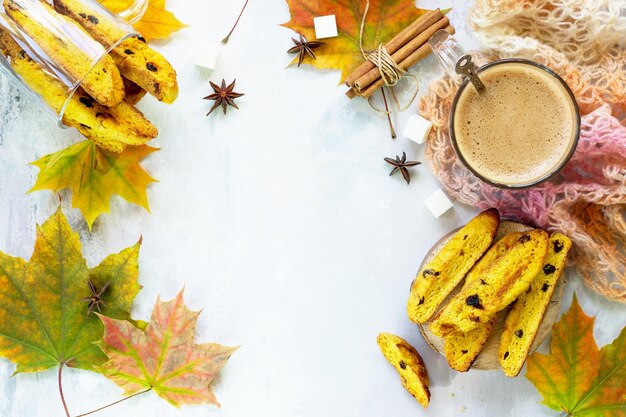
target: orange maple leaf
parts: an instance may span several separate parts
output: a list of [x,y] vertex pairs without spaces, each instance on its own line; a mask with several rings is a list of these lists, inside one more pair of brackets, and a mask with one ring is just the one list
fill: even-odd
[[542,395],[544,404],[571,417],[612,417],[625,416],[626,410],[626,328],[622,329],[620,335],[610,344],[599,350],[593,337],[594,319],[585,315],[575,296],[571,307],[553,327],[551,346],[551,352],[547,354],[534,353],[528,359],[526,376],[535,386]]
[[[165,39],[175,32],[188,26],[178,20],[172,13],[165,9],[165,0],[148,0],[148,5],[144,15],[138,22],[134,24],[134,28],[148,41],[155,39]],[[135,0],[97,0],[112,12],[117,13],[128,8]]]
[[200,312],[191,311],[184,305],[182,290],[174,299],[168,302],[157,300],[150,321],[144,332],[126,321],[100,316],[105,329],[103,338],[98,344],[110,360],[96,369],[124,389],[128,396],[150,389],[176,407],[185,404],[212,404],[219,405],[211,389],[210,384],[236,349],[213,343],[194,344],[196,322]]
[[[286,0],[291,13],[291,20],[281,26],[289,28],[303,35],[309,40],[315,39],[315,31],[313,21],[314,17],[335,14],[337,24],[338,36],[334,38],[321,39],[325,44],[315,50],[316,60],[306,56],[304,62],[319,68],[339,69],[342,73],[341,82],[364,61],[359,44],[361,20],[365,9],[366,1],[314,0]],[[421,15],[429,11],[416,8],[414,0],[370,0],[369,8],[364,27],[362,43],[365,50],[373,50],[381,43],[387,42]],[[291,64],[297,63],[296,57]]]

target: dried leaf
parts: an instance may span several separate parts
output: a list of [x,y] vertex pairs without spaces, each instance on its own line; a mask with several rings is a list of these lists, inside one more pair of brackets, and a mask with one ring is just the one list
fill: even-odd
[[174,406],[189,404],[212,404],[219,405],[211,389],[210,384],[236,349],[213,343],[194,344],[196,322],[200,312],[189,311],[183,301],[182,290],[174,299],[168,302],[156,301],[150,321],[144,332],[134,327],[129,322],[101,316],[105,329],[103,338],[99,345],[110,360],[97,369],[108,378],[124,389],[127,396],[150,388]]
[[[147,9],[144,15],[138,22],[134,24],[134,28],[148,41],[155,39],[165,39],[175,32],[188,26],[178,20],[172,13],[165,9],[165,0],[149,0]],[[115,13],[125,10],[134,3],[134,0],[97,0],[110,10]]]
[[139,243],[105,259],[100,265],[92,269],[88,268],[81,252],[81,245],[78,235],[72,231],[64,215],[59,210],[37,229],[37,236],[33,254],[29,262],[0,252],[0,355],[18,364],[16,372],[36,372],[61,364],[89,370],[107,360],[106,356],[92,342],[99,340],[103,333],[102,322],[94,315],[87,316],[87,304],[80,299],[91,295],[88,285],[88,279],[100,288],[110,281],[108,289],[103,295],[103,313],[119,319],[127,319],[133,300],[141,287],[137,282]]
[[534,353],[528,359],[526,376],[535,386],[543,396],[543,403],[549,407],[573,417],[623,417],[626,413],[626,328],[622,329],[620,335],[610,344],[599,350],[593,337],[593,329],[594,319],[586,316],[575,297],[569,310],[553,328],[551,346],[551,352],[547,354]]
[[[304,58],[304,62],[313,65],[318,68],[325,68],[338,69],[342,71],[341,81],[363,62],[363,57],[359,46],[360,28],[366,1],[349,1],[331,0],[326,1],[310,0],[286,0],[291,13],[291,20],[282,25],[289,28],[311,40],[316,39],[313,21],[314,17],[335,14],[338,32],[338,37],[322,39],[326,43],[315,50],[316,60],[308,56]],[[367,50],[375,50],[379,44],[387,42],[417,18],[428,11],[416,8],[414,0],[370,0],[370,5],[363,33],[363,47]],[[297,56],[290,65],[299,63]]]
[[72,190],[72,206],[81,210],[90,229],[98,215],[109,211],[111,196],[115,194],[120,196],[130,202],[141,206],[149,211],[146,189],[147,185],[157,180],[146,173],[139,164],[142,159],[158,149],[145,145],[134,147],[129,146],[120,154],[111,153],[98,147],[90,141],[83,141],[70,146],[65,149],[43,157],[31,164],[41,169],[36,182],[30,191],[43,190],[51,190],[55,192],[67,188]]

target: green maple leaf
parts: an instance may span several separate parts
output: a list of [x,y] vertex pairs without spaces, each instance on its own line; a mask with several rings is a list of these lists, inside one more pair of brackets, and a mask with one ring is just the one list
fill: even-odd
[[93,342],[99,340],[103,333],[103,324],[95,314],[87,315],[88,304],[80,300],[92,295],[88,285],[90,279],[99,290],[109,281],[109,285],[103,296],[102,314],[119,319],[128,319],[132,302],[141,287],[137,282],[139,243],[105,259],[97,267],[89,269],[81,252],[81,245],[78,235],[72,231],[60,209],[38,228],[34,251],[29,262],[0,252],[0,355],[16,363],[16,372],[36,372],[59,365],[64,365],[91,370],[108,359]]
[[552,409],[564,412],[567,416],[578,417],[626,417],[626,328],[622,329],[620,335],[610,344],[599,350],[593,337],[593,329],[594,319],[585,315],[577,301],[575,296],[572,305],[562,318],[553,328],[550,354],[533,353],[528,360],[526,376],[543,396],[543,403]]

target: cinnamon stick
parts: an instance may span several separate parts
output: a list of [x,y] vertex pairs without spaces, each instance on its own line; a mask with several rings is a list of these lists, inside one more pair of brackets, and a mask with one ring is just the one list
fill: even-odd
[[[390,55],[391,55],[426,29],[442,18],[443,15],[440,9],[435,9],[421,16],[404,29],[388,42],[384,45]],[[370,61],[367,60],[354,70],[344,81],[346,85],[353,87],[353,82],[375,68],[375,65]]]
[[[399,67],[404,70],[408,70],[413,65],[431,53],[431,49],[429,43],[425,43],[403,61],[399,63]],[[384,80],[381,77],[362,91],[358,92],[353,88],[347,91],[346,95],[351,99],[357,96],[361,96],[365,98],[369,97],[381,87],[384,85]],[[443,29],[451,34],[455,34],[455,28],[449,25]]]
[[[390,55],[396,63],[400,63],[406,59],[420,47],[425,44],[432,35],[438,30],[446,27],[449,25],[449,21],[448,17],[444,17],[420,33],[396,52]],[[361,91],[381,77],[379,68],[375,67],[355,81],[353,86],[357,91]]]

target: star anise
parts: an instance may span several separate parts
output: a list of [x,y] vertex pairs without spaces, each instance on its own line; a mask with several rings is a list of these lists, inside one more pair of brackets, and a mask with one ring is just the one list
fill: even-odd
[[295,45],[286,52],[291,53],[298,53],[298,67],[300,66],[304,59],[306,55],[309,55],[312,59],[316,59],[313,49],[317,48],[325,44],[324,42],[314,41],[307,41],[307,39],[301,35],[299,35],[299,41],[293,38],[292,39]]
[[85,302],[89,302],[87,316],[88,316],[96,309],[101,312],[100,306],[107,306],[102,299],[102,297],[108,288],[110,282],[107,282],[99,291],[94,283],[89,279],[88,285],[92,295],[89,297],[82,298],[81,301]]
[[390,176],[400,171],[408,185],[410,182],[410,175],[407,167],[415,166],[421,164],[421,162],[415,161],[406,161],[406,152],[403,152],[402,158],[396,155],[395,159],[387,157],[383,158],[386,162],[394,166],[394,167],[390,173]]
[[227,87],[224,79],[222,78],[221,87],[211,81],[210,84],[214,91],[213,93],[203,98],[203,99],[208,100],[215,100],[215,102],[210,110],[207,114],[207,116],[213,112],[217,108],[221,105],[223,109],[224,114],[228,113],[227,112],[227,106],[229,105],[237,109],[239,109],[234,100],[235,99],[244,95],[244,94],[234,92],[233,90],[235,85],[236,79],[229,85]]

